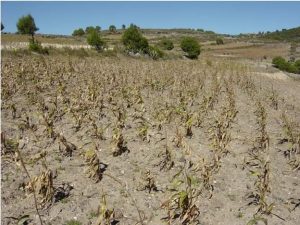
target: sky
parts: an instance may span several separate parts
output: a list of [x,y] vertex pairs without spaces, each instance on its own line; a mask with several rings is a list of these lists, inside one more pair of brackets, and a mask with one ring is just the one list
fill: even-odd
[[84,28],[88,26],[99,26],[103,29],[107,29],[111,25],[121,28],[122,24],[128,25],[132,22],[142,28],[191,28],[195,29],[200,28],[214,31],[218,33],[229,34],[249,33],[263,31],[272,31],[291,28],[300,26],[300,2],[5,2],[1,1],[1,20],[5,27],[4,31],[9,32],[17,32],[16,24],[19,18],[24,15],[30,14],[34,17],[36,25],[39,29],[38,33],[70,35],[76,29],[80,27]]

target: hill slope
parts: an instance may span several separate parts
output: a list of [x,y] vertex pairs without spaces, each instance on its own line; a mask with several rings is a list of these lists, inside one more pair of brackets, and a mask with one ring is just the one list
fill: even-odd
[[277,31],[265,34],[265,35],[262,36],[265,38],[277,40],[284,41],[295,41],[300,42],[300,27],[295,27],[297,28],[287,29],[282,29],[281,31]]

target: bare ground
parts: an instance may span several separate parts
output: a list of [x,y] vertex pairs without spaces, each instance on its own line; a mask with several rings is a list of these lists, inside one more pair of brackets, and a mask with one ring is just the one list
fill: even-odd
[[[89,58],[28,56],[17,57],[3,56],[2,61],[2,159],[1,224],[15,224],[26,214],[31,224],[38,224],[32,192],[28,185],[29,180],[22,167],[16,148],[20,151],[26,167],[31,177],[39,176],[44,171],[51,171],[53,184],[47,186],[56,193],[59,189],[68,194],[56,201],[53,193],[49,196],[37,193],[40,214],[45,224],[64,224],[72,218],[84,224],[201,224],[206,225],[229,224],[247,224],[255,215],[271,224],[295,225],[300,221],[299,200],[300,192],[299,167],[289,162],[295,158],[286,158],[283,152],[290,148],[291,140],[281,144],[278,142],[286,137],[283,127],[282,114],[300,125],[300,82],[278,73],[262,72],[256,68],[240,63],[220,59],[213,61],[202,60],[194,61],[181,60],[165,61],[154,61],[125,58],[112,59],[108,58],[98,59]],[[261,135],[256,113],[257,109],[264,109],[268,144],[255,153],[260,162],[249,159]],[[90,149],[96,153],[101,170],[98,182],[87,174],[90,164],[85,158]],[[125,144],[128,151],[114,157],[116,135],[122,132]],[[69,156],[65,153],[60,140],[62,136],[76,147]],[[114,209],[113,216],[104,222],[100,209]],[[104,139],[95,136],[93,121],[102,133]],[[249,197],[251,193],[259,196],[257,202]],[[293,132],[299,136],[299,128],[295,124]],[[186,136],[189,124],[192,131],[192,136]],[[165,157],[166,148],[170,155],[169,159]],[[41,201],[44,196],[49,197],[47,201]],[[299,159],[299,148],[295,157]],[[47,121],[54,124],[47,127]]]

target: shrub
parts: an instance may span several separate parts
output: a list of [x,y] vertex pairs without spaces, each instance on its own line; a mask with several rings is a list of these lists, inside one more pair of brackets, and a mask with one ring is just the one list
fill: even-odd
[[187,53],[187,57],[191,59],[197,59],[199,54],[200,54],[200,46],[198,42],[195,38],[191,37],[186,37],[182,39],[181,43],[181,47],[183,51]]
[[172,41],[168,39],[165,38],[161,40],[159,44],[159,46],[165,50],[172,50],[174,47],[174,45]]
[[287,62],[283,57],[279,56],[274,58],[273,58],[272,62],[275,67],[283,71],[286,71],[290,73],[300,73],[300,60],[298,60],[294,63],[290,62]]
[[148,47],[149,45],[147,39],[144,37],[142,35],[139,30],[137,26],[132,25],[123,33],[122,38],[122,42],[124,45],[127,51],[130,51],[134,53],[140,52],[147,53]]
[[223,45],[224,44],[223,39],[219,38],[216,39],[216,44],[219,45]]
[[163,51],[161,51],[158,47],[154,46],[149,46],[148,49],[148,54],[152,59],[156,60],[163,57],[164,55]]
[[300,60],[297,60],[297,62],[296,60],[294,64],[297,69],[298,72],[296,72],[300,74]]
[[277,68],[281,67],[279,66],[282,65],[287,61],[283,58],[284,57],[278,56],[274,58],[273,57],[272,64]]
[[282,69],[290,73],[298,73],[298,70],[296,66],[295,65],[295,64],[287,62],[286,63],[285,67],[286,68]]
[[103,48],[105,44],[100,35],[96,30],[92,30],[94,31],[90,31],[87,37],[87,43],[96,49],[97,51],[101,51]]
[[286,61],[283,57],[279,56],[274,58],[273,58],[272,62],[275,67],[281,70],[286,71],[290,70],[292,69],[288,67],[290,67],[290,63]]
[[29,42],[29,50],[35,52],[42,54],[49,54],[49,52],[47,48],[42,47],[41,43],[36,40],[35,41],[32,39],[30,39]]

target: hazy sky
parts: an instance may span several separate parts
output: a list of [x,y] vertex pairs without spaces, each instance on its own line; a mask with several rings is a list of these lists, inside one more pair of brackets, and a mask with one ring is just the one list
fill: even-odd
[[18,18],[29,13],[34,17],[36,24],[40,29],[37,33],[54,34],[71,34],[73,30],[79,27],[94,26],[98,25],[103,29],[107,29],[112,24],[120,28],[122,24],[128,25],[132,22],[143,28],[202,28],[206,30],[212,30],[219,33],[235,34],[262,31],[273,31],[277,29],[297,27],[300,26],[300,2],[5,2],[1,1],[2,21],[5,27],[5,32],[16,32],[16,25]]

